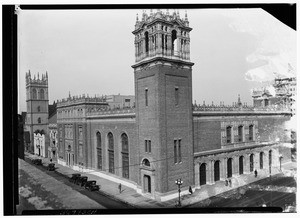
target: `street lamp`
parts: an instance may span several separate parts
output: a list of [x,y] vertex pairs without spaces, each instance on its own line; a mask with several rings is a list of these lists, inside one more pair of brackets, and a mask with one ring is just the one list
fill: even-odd
[[175,185],[176,183],[178,185],[178,189],[179,197],[178,206],[181,206],[180,195],[180,191],[181,193],[180,187],[183,183],[184,182],[180,179],[182,178],[178,179],[175,181]]

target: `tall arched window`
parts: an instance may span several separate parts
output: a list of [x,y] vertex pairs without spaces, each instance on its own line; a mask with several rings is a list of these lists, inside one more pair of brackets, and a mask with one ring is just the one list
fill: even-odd
[[37,109],[38,112],[40,112],[40,106],[38,106]]
[[250,172],[253,172],[254,166],[254,154],[251,154],[250,157]]
[[263,159],[264,153],[262,152],[260,152],[260,169],[263,169]]
[[200,165],[200,185],[205,185],[206,183],[206,165],[207,164],[203,163]]
[[239,159],[239,173],[241,176],[244,172],[244,156],[240,156]]
[[122,153],[122,176],[125,178],[129,178],[129,154],[128,141],[128,137],[124,132],[121,136],[122,150],[121,155]]
[[101,136],[100,132],[98,132],[96,133],[97,149],[97,168],[101,170],[102,170],[102,149],[101,140]]
[[41,118],[39,116],[38,121],[39,125],[41,122]]
[[231,143],[232,142],[231,137],[232,139],[232,128],[233,127],[230,126],[226,127],[226,135],[227,143]]
[[149,50],[149,38],[147,30],[145,33],[145,50],[147,54]]
[[44,100],[45,99],[44,96],[44,90],[42,88],[39,93],[39,98],[40,100]]
[[238,140],[239,142],[243,142],[243,126],[241,125],[242,126],[238,126]]
[[32,91],[32,97],[33,99],[37,99],[37,91],[38,90],[34,89]]
[[220,180],[220,161],[219,160],[215,162],[214,165],[214,180],[215,182]]
[[271,167],[272,163],[272,150],[269,150],[269,167]]
[[172,55],[176,54],[173,52],[178,50],[177,47],[177,34],[176,30],[173,30],[172,33]]
[[249,128],[249,141],[253,141],[254,139],[254,125],[250,125]]
[[231,178],[232,176],[232,158],[229,158],[227,161],[227,178]]
[[108,148],[109,164],[109,171],[110,173],[114,173],[114,142],[113,135],[110,131],[110,134],[109,132],[107,136],[108,140]]

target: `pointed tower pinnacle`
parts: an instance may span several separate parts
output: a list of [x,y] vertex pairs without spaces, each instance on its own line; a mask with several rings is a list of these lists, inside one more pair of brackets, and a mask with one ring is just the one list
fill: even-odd
[[150,16],[153,16],[153,11],[154,10],[150,9]]
[[136,15],[136,22],[139,22],[138,13]]
[[238,100],[237,104],[238,106],[242,106],[241,99],[240,98],[240,94],[238,94]]
[[166,15],[169,15],[169,9],[166,9]]
[[46,70],[46,79],[48,79],[48,75]]
[[39,71],[38,74],[37,78],[39,81]]
[[69,98],[71,98],[71,95],[69,90]]
[[185,9],[185,21],[188,21],[187,11]]

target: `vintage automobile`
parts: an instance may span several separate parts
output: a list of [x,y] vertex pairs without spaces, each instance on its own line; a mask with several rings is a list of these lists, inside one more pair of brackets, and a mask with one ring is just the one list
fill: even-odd
[[42,165],[42,159],[34,159],[33,158],[32,163],[38,165]]
[[88,179],[88,177],[86,176],[81,176],[78,178],[77,179],[75,183],[76,184],[82,186],[84,185],[82,184],[85,184]]
[[69,180],[70,182],[75,183],[77,179],[81,176],[81,174],[75,173],[76,174],[72,174],[71,178]]
[[47,169],[49,171],[54,171],[55,169],[55,164],[53,163],[49,163]]
[[90,191],[99,191],[100,187],[101,186],[97,185],[95,180],[91,180],[93,181],[88,181],[86,182],[84,187]]

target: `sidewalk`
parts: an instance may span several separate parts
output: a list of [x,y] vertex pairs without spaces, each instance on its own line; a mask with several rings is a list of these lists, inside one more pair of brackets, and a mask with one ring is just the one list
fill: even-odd
[[[133,189],[122,184],[122,191],[120,194],[118,187],[119,184],[114,182],[89,173],[85,173],[76,171],[67,167],[55,163],[56,171],[64,175],[71,177],[71,174],[75,173],[79,173],[82,175],[88,176],[89,180],[96,180],[98,184],[102,185],[100,191],[111,198],[124,202],[137,208],[170,208],[175,207],[178,198],[164,202],[159,202],[152,199],[147,198],[139,194]],[[254,174],[248,174],[235,176],[231,178],[232,182],[232,187],[225,186],[225,181],[219,181],[212,185],[205,185],[198,189],[191,195],[187,195],[181,196],[181,204],[183,207],[203,201],[203,205],[204,207],[207,201],[210,197],[220,194],[228,192],[237,188],[245,185],[268,177],[270,175],[266,172],[260,172],[257,178],[255,178]],[[281,173],[286,174],[292,170],[296,168],[296,163],[292,162],[293,163],[283,164],[282,167],[282,172],[273,168],[272,172],[272,176]],[[43,164],[46,165],[50,162],[48,158],[44,158],[29,154],[25,152],[25,157],[32,158],[40,158],[43,160]]]

